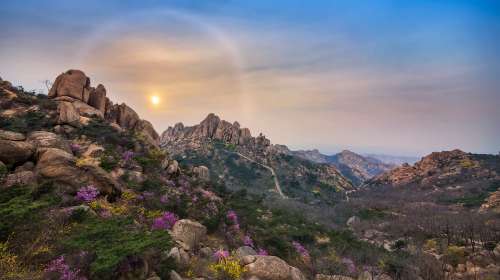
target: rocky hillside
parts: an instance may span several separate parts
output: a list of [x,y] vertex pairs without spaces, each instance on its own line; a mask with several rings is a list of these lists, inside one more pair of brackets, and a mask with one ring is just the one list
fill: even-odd
[[287,150],[286,153],[294,155],[304,159],[319,163],[330,164],[334,166],[340,171],[342,175],[349,179],[356,186],[362,185],[362,183],[395,167],[395,165],[384,163],[374,158],[362,156],[353,152],[346,150],[331,156],[325,155],[316,150],[307,150],[291,151]]
[[[58,76],[48,96],[31,93],[0,79],[0,205],[0,276],[1,280],[22,279],[124,279],[156,280],[167,279],[259,279],[263,280],[350,279],[358,276],[362,279],[391,279],[392,270],[377,267],[380,260],[390,263],[401,260],[401,256],[356,239],[348,232],[331,229],[308,219],[299,211],[274,204],[264,204],[260,195],[232,191],[226,187],[226,177],[213,179],[212,171],[199,165],[187,168],[158,148],[158,135],[147,121],[141,120],[133,110],[125,104],[115,105],[107,98],[104,86],[91,87],[90,80],[82,71],[70,70]],[[275,155],[272,146],[263,136],[253,138],[243,130],[213,128],[211,120],[206,126],[189,135],[210,135],[213,145],[221,145],[233,155],[247,150],[252,172],[270,172],[264,165],[277,171],[270,174],[284,179],[279,167],[290,168],[316,185],[324,181],[328,190],[350,186],[343,178],[330,168]],[[239,158],[230,164],[240,165]],[[276,165],[283,160],[288,163]]]
[[316,163],[301,158],[292,154],[285,145],[274,145],[264,136],[260,134],[256,137],[252,136],[249,128],[241,128],[238,122],[230,123],[213,114],[209,114],[200,124],[187,127],[179,123],[163,132],[161,138],[161,147],[177,159],[180,163],[195,168],[197,164],[206,167],[214,180],[221,179],[232,189],[245,189],[250,192],[257,193],[266,193],[270,190],[277,193],[282,193],[284,197],[296,198],[310,203],[323,202],[331,202],[340,197],[342,192],[353,188],[352,184],[332,165]]

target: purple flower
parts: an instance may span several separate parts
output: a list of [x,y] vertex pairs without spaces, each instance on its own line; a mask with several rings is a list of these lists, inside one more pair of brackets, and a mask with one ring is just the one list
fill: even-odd
[[88,203],[96,199],[96,198],[99,194],[99,191],[92,185],[88,185],[90,186],[80,188],[77,193],[76,196],[76,198],[80,200]]
[[268,256],[268,254],[267,250],[260,248],[259,247],[257,254],[258,252],[258,255],[264,256]]
[[225,259],[229,257],[229,252],[225,250],[221,249],[220,249],[214,253],[214,258],[218,261],[223,260],[221,259]]
[[86,278],[84,277],[80,277],[79,274],[80,270],[71,270],[69,266],[67,265],[65,261],[64,256],[60,256],[60,257],[50,262],[45,271],[48,272],[58,273],[60,278],[58,279],[63,280],[86,280]]
[[354,260],[352,260],[348,258],[342,258],[341,262],[346,266],[348,271],[352,274],[356,272],[356,267],[353,261]]
[[254,247],[254,243],[250,236],[246,235],[244,238],[243,242],[245,246],[247,246]]
[[142,193],[142,194],[144,198],[144,199],[148,199],[154,196],[154,193],[152,192],[146,191]]
[[80,151],[81,147],[80,145],[72,143],[71,145],[70,143],[70,148],[73,153],[76,153]]
[[113,215],[112,214],[108,209],[103,209],[105,210],[100,211],[99,215],[103,218],[109,218]]
[[160,197],[160,202],[164,204],[168,203],[168,195],[166,194]]
[[235,211],[231,210],[229,210],[226,215],[227,218],[234,224],[238,224],[238,217]]
[[152,229],[158,230],[162,229],[166,230],[167,229],[171,229],[176,222],[177,222],[178,218],[174,213],[168,212],[164,212],[162,216],[154,219],[152,227]]
[[303,257],[309,257],[309,253],[307,249],[300,243],[296,241],[293,241],[292,244],[297,252],[299,254]]
[[126,162],[130,161],[133,157],[134,156],[134,152],[132,151],[125,151],[122,155],[122,159]]

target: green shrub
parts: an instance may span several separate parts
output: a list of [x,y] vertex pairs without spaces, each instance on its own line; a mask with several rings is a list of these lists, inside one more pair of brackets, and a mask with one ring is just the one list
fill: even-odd
[[454,266],[458,265],[460,263],[464,263],[465,261],[465,251],[463,247],[453,246],[449,246],[446,251],[445,255],[445,259]]
[[41,210],[57,203],[58,203],[58,199],[50,194],[42,195],[35,195],[31,188],[28,186],[14,186],[1,191],[0,194],[0,241],[6,240],[7,237],[13,232],[14,228],[28,224],[38,215],[39,215]]
[[135,226],[131,218],[115,218],[102,220],[92,217],[88,217],[84,222],[78,225],[73,229],[71,234],[63,243],[67,248],[78,251],[82,250],[87,252],[94,253],[96,257],[90,267],[90,271],[92,278],[99,279],[110,279],[118,264],[128,256],[138,256],[144,253],[148,249],[155,248],[161,251],[166,251],[171,247],[172,243],[170,236],[166,231],[157,231],[149,232]]
[[118,165],[119,161],[115,156],[108,153],[104,153],[100,158],[100,162],[99,166],[105,170],[109,172],[111,171]]
[[0,128],[3,129],[17,132],[26,133],[32,131],[48,129],[52,128],[55,124],[55,120],[52,118],[48,118],[45,113],[35,111],[33,112],[28,112],[23,116],[11,118],[0,118]]
[[365,220],[380,219],[385,217],[385,214],[383,210],[374,208],[363,208],[365,209],[361,209],[358,213],[358,215],[361,219]]
[[0,183],[3,180],[6,175],[7,175],[8,171],[7,167],[3,164],[0,163]]

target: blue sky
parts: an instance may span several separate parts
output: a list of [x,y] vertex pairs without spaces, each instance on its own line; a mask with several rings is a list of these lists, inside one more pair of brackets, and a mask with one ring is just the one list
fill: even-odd
[[[327,154],[346,148],[356,151],[410,155],[423,155],[430,152],[458,148],[471,152],[496,153],[500,150],[500,53],[500,5],[498,1],[183,1],[7,1],[0,6],[0,24],[3,28],[0,44],[0,76],[31,89],[43,89],[43,80],[52,78],[69,68],[79,68],[85,71],[95,85],[104,83],[112,100],[129,103],[160,132],[179,121],[189,124],[197,123],[212,111],[231,122],[236,120],[256,133],[263,132],[275,143],[286,144],[295,149],[318,148]],[[162,101],[160,106],[152,106],[149,101],[150,95],[158,95]]]

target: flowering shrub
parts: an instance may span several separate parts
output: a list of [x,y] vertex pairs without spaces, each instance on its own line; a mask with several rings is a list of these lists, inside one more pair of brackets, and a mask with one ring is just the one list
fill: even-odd
[[128,162],[134,157],[134,152],[132,151],[125,151],[122,155],[122,157],[123,161],[127,163]]
[[309,253],[307,249],[300,243],[296,241],[293,241],[292,244],[298,254],[304,258],[309,258]]
[[356,267],[352,259],[346,258],[342,258],[341,262],[345,265],[349,273],[352,274],[356,273]]
[[164,212],[162,216],[154,219],[153,223],[152,228],[157,230],[162,229],[171,229],[176,222],[177,222],[178,218],[174,213],[168,212]]
[[64,256],[60,256],[60,257],[50,262],[46,269],[46,272],[50,272],[59,274],[59,279],[62,280],[86,280],[86,278],[84,277],[79,276],[80,271],[78,269],[74,270],[70,269],[69,265],[67,265],[65,261]]
[[230,221],[231,225],[230,226],[230,230],[234,232],[238,232],[240,230],[240,226],[238,217],[235,211],[231,210],[229,210],[226,215],[226,218]]
[[229,252],[225,250],[221,249],[217,250],[214,254],[214,258],[218,261],[220,261],[229,257]]
[[254,243],[250,236],[246,235],[245,234],[245,238],[244,236],[243,242],[245,246],[254,247]]
[[70,148],[71,150],[74,154],[78,153],[81,149],[81,146],[75,143],[71,143],[73,144],[70,144]]
[[237,259],[230,257],[228,252],[221,249],[215,253],[220,252],[221,258],[218,259],[217,263],[211,264],[208,266],[210,271],[212,271],[215,275],[216,279],[225,280],[234,280],[241,279],[246,270],[240,263]]
[[229,210],[226,215],[226,216],[230,222],[231,221],[234,224],[238,224],[238,217],[235,211],[231,210]]
[[263,256],[267,256],[269,255],[267,251],[267,250],[260,248],[259,248],[257,253],[259,254],[257,255]]
[[88,203],[91,202],[96,199],[96,198],[99,194],[99,191],[92,185],[88,185],[90,186],[80,188],[76,195],[76,198],[80,200]]
[[18,257],[10,252],[8,249],[8,242],[0,243],[0,275],[2,275],[8,279],[26,279],[25,275],[27,274],[27,269],[21,265],[22,264],[18,261]]

